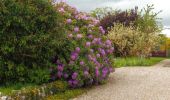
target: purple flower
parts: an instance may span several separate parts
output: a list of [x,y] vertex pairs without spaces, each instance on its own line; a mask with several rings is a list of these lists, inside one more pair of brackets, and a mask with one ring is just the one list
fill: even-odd
[[74,56],[78,57],[78,53],[74,51],[73,53],[72,51],[72,55],[76,55]]
[[74,32],[79,32],[79,28],[77,27],[75,27],[74,30]]
[[104,34],[106,33],[105,30],[101,30],[101,33]]
[[78,47],[76,47],[76,52],[79,53],[80,52],[80,48]]
[[113,46],[110,50],[113,52],[114,51],[114,47]]
[[91,43],[92,42],[86,42],[86,47],[90,47]]
[[93,59],[91,55],[88,55],[88,59],[91,60]]
[[84,65],[84,61],[82,61],[81,60],[80,65]]
[[102,69],[102,73],[105,74],[109,73],[108,72],[108,68],[106,67]]
[[98,27],[100,28],[98,29],[103,30],[103,27],[101,26]]
[[67,23],[69,24],[73,21],[71,19],[67,19]]
[[96,62],[97,61],[96,58],[91,59],[94,61],[92,62]]
[[64,8],[60,8],[59,11],[60,12],[64,13],[65,12]]
[[107,51],[109,52],[107,53],[112,54],[113,52],[113,50],[111,49]]
[[95,25],[99,23],[99,20],[95,19],[94,18],[93,23]]
[[74,36],[72,34],[68,34],[68,37],[71,38]]
[[70,61],[69,64],[74,64],[74,61]]
[[78,83],[78,81],[76,80],[74,80],[72,81],[73,85],[77,85]]
[[98,48],[98,51],[101,52],[102,50],[102,48]]
[[100,73],[99,74],[99,69],[97,67],[95,70],[96,77],[98,77]]
[[110,40],[106,40],[106,44],[109,45],[111,45],[111,41]]
[[99,62],[97,62],[95,63],[97,67],[100,67],[101,66]]
[[83,18],[81,19],[88,20],[88,17],[85,15],[84,15],[80,17]]
[[98,40],[98,38],[94,38],[94,41],[97,42]]
[[65,80],[67,77],[68,79],[68,74],[66,72],[64,75]]
[[71,55],[71,60],[74,60],[72,61],[76,60],[77,56],[76,58],[76,55]]
[[107,48],[110,48],[110,45],[106,45]]
[[62,77],[62,72],[58,71],[57,73],[57,77],[60,78]]
[[78,19],[80,17],[77,15],[76,14],[75,19]]
[[102,56],[105,56],[106,55],[105,50],[102,49],[101,52]]
[[102,69],[102,77],[105,78],[108,73],[108,69],[106,67]]
[[96,54],[97,58],[100,58],[100,54]]
[[57,59],[56,64],[60,64],[61,63],[59,59],[58,61]]
[[73,82],[74,81],[70,80],[68,82],[71,87],[73,83]]
[[57,68],[57,70],[62,72],[64,69],[65,68],[61,65],[58,65]]
[[89,72],[88,71],[84,71],[84,75],[87,76],[89,75]]
[[97,68],[95,71],[96,77],[100,76],[99,75],[99,70]]
[[107,75],[109,71],[107,67],[106,67],[102,69],[102,76],[104,79]]
[[77,38],[80,39],[83,37],[82,34],[77,34]]
[[72,75],[72,79],[76,79],[78,75],[77,71],[76,73],[75,71]]
[[109,55],[110,51],[109,48],[108,50],[107,48],[106,53],[108,53]]
[[109,59],[107,58],[102,59],[107,63],[109,62]]
[[94,44],[99,44],[97,43],[101,42],[98,38],[94,38],[92,42]]
[[93,38],[93,35],[89,34],[91,35],[88,35],[88,38],[91,39]]
[[99,28],[99,29],[103,35],[104,33],[105,35],[105,31],[101,25]]

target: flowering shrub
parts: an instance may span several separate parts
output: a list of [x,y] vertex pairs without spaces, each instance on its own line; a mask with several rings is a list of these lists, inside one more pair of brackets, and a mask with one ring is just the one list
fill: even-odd
[[110,40],[107,40],[101,37],[105,34],[105,32],[102,27],[97,25],[99,21],[85,13],[79,12],[74,8],[69,6],[63,2],[60,2],[55,5],[56,10],[60,12],[63,16],[65,18],[65,22],[67,31],[67,37],[65,46],[64,46],[62,51],[58,54],[54,60],[56,66],[51,67],[50,72],[51,70],[51,80],[53,81],[57,79],[59,79],[66,80],[69,84],[69,86],[74,87],[79,87],[87,85],[96,84],[102,83],[108,77],[109,73],[113,72],[114,70],[112,66],[113,64],[112,59],[112,54],[114,49]]
[[155,33],[150,33],[150,34],[143,32],[140,31],[139,28],[135,29],[135,28],[131,26],[129,27],[125,27],[124,25],[120,24],[115,24],[108,33],[106,37],[111,40],[116,48],[115,51],[116,53],[120,53],[120,55],[125,57],[128,56],[133,56],[144,57],[148,57],[153,49],[155,48],[155,46],[159,44],[159,35]]

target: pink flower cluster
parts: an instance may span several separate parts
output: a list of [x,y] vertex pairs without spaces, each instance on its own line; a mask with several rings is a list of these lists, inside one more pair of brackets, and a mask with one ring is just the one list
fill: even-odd
[[63,61],[64,57],[63,58],[59,58],[56,62],[56,67],[54,67],[51,74],[51,78],[55,80],[56,79],[65,79],[71,87],[78,87],[91,84],[100,83],[106,79],[110,73],[114,71],[113,67],[112,66],[113,53],[114,49],[110,40],[106,40],[102,37],[105,33],[104,29],[100,26],[97,25],[99,21],[85,13],[79,12],[74,8],[67,5],[68,4],[62,3],[58,3],[60,4],[56,5],[58,8],[58,12],[60,12],[66,20],[65,21],[66,26],[68,34],[68,44],[71,48],[65,52],[64,53],[68,54],[67,60]]

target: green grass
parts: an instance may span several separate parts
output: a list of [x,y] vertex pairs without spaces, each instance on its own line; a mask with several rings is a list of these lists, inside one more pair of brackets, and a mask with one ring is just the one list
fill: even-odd
[[3,86],[0,86],[0,92],[4,94],[5,95],[9,95],[15,90],[19,90],[23,88],[24,88],[28,87],[26,88],[30,87],[29,88],[37,86],[34,84],[26,84],[18,83],[14,83],[16,84],[11,84]]
[[[70,98],[74,98],[84,93],[92,87],[87,87],[85,88],[81,88],[73,89],[67,88],[63,91],[57,93],[53,95],[49,96],[46,97],[45,100],[69,100]],[[18,83],[14,84],[10,84],[5,86],[0,86],[0,92],[4,95],[11,95],[13,92],[13,90],[19,90],[23,88],[31,88],[31,89],[35,87],[38,87],[38,85],[30,84],[23,84]]]
[[132,66],[150,66],[156,64],[161,61],[167,58],[156,57],[152,57],[149,59],[144,58],[142,59],[135,57],[128,57],[126,58],[116,58],[114,64],[115,62],[115,67],[120,68],[118,67]]
[[88,88],[81,88],[77,89],[69,89],[62,93],[58,93],[54,95],[50,96],[49,96],[44,100],[68,100],[72,98],[74,98],[86,92],[87,92]]

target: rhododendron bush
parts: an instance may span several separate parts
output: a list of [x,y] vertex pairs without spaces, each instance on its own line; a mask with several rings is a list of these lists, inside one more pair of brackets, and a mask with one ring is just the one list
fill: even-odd
[[66,27],[65,26],[67,37],[66,42],[64,48],[63,46],[63,51],[55,57],[54,61],[56,65],[52,67],[51,66],[50,72],[51,70],[51,80],[53,81],[58,79],[65,80],[68,82],[71,87],[79,87],[87,85],[95,84],[99,84],[103,82],[107,78],[110,73],[114,71],[113,66],[112,68],[113,63],[113,59],[112,54],[114,49],[110,40],[107,40],[102,37],[105,33],[105,32],[102,27],[98,25],[99,21],[85,13],[79,12],[74,7],[70,7],[70,6],[63,2],[62,2],[55,4],[55,9],[60,12],[65,19],[65,23]]

